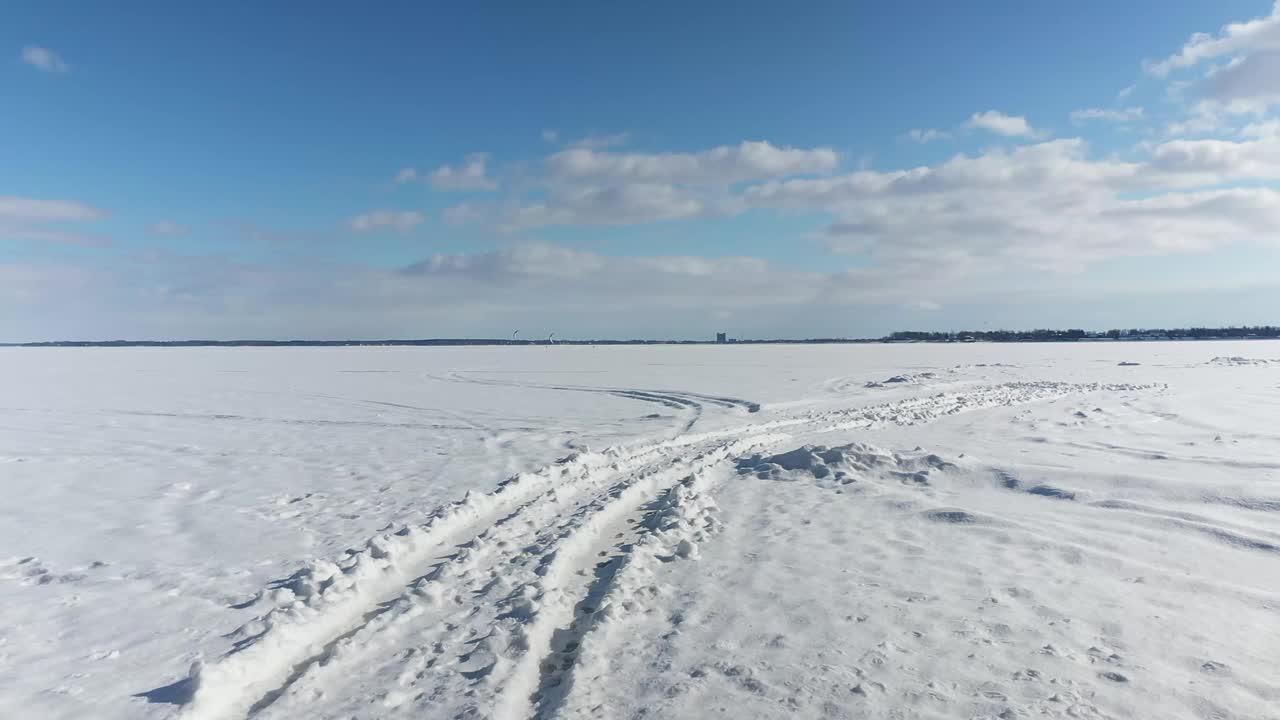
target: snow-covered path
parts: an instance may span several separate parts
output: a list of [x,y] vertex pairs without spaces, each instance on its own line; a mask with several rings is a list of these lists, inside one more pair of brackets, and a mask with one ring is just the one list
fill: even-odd
[[[158,474],[184,443],[203,461],[192,487],[150,495],[120,480],[136,496],[108,513],[161,513],[137,533],[169,533],[180,549],[150,555],[128,535],[113,547],[108,525],[88,526],[0,566],[0,597],[6,610],[41,601],[25,625],[0,635],[0,668],[46,659],[43,672],[0,682],[0,713],[37,703],[45,716],[158,717],[218,718],[459,717],[957,717],[1263,717],[1280,695],[1266,668],[1280,662],[1276,617],[1280,602],[1280,437],[1267,426],[1280,366],[1213,359],[1236,345],[1149,346],[558,349],[412,352],[359,349],[330,353],[258,355],[225,395],[210,391],[206,363],[203,395],[153,396],[110,411],[110,421],[32,459],[31,433],[52,434],[122,398],[45,398],[29,387],[22,412],[45,416],[43,425],[9,430],[12,459],[61,468],[62,497],[17,485],[37,519],[50,518],[86,477],[62,466],[71,447],[104,447],[97,457]],[[389,472],[373,518],[362,486],[335,483],[306,495],[295,474],[268,482],[283,504],[246,484],[245,465],[290,462],[297,453],[362,475],[372,457]],[[271,518],[270,533],[222,541],[215,519],[246,514]],[[47,558],[84,552],[131,554],[129,570],[100,578],[121,560],[60,570]],[[312,534],[309,551],[288,557],[293,533]],[[127,607],[153,616],[100,625]],[[201,560],[189,544],[201,537],[216,550]],[[240,548],[259,550],[258,569],[247,568]],[[51,532],[25,517],[28,532]]]

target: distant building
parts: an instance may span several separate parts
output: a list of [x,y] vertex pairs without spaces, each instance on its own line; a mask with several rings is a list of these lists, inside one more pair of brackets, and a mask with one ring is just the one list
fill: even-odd
[[716,344],[724,344],[728,342],[727,337],[727,333],[723,332],[716,332]]

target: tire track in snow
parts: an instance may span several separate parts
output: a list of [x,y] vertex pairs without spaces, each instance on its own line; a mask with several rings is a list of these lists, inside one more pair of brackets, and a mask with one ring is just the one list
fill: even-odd
[[[590,587],[570,622],[560,630],[564,641],[558,652],[544,658],[542,680],[530,697],[533,719],[542,720],[556,716],[569,703],[580,658],[607,653],[609,649],[589,647],[601,633],[607,635],[607,623],[624,618],[636,609],[627,607],[644,597],[654,565],[684,557],[696,557],[696,542],[717,524],[712,516],[716,506],[711,496],[717,485],[714,474],[702,473],[670,489],[671,496],[652,526],[655,530],[612,559]],[[849,411],[822,414],[830,424],[823,431],[871,428],[884,423],[915,425],[966,411],[1058,398],[1073,393],[1148,389],[1153,386],[1043,383],[1022,384],[1018,383],[981,388],[965,393],[944,393]],[[500,717],[530,716],[521,704],[511,703]],[[578,710],[594,706],[590,700],[576,704]],[[582,695],[593,696],[592,687],[581,688]],[[615,604],[624,607],[623,613],[612,610]]]
[[729,409],[741,409],[753,414],[760,410],[760,404],[749,400],[725,396],[683,391],[589,386],[518,382],[493,378],[479,378],[462,372],[454,372],[441,376],[429,376],[435,380],[495,386],[540,389],[574,392],[583,392],[612,395],[623,398],[649,402],[677,409],[687,408],[693,411],[693,416],[683,428],[683,432],[689,432],[702,415],[705,402]]
[[322,659],[333,645],[374,619],[378,605],[395,599],[426,575],[439,556],[518,513],[549,486],[561,482],[549,492],[564,492],[564,488],[593,484],[681,445],[676,441],[665,441],[630,449],[620,448],[571,456],[537,473],[516,475],[488,494],[469,493],[462,500],[440,508],[427,523],[373,537],[362,550],[351,552],[342,564],[324,561],[314,563],[262,594],[279,605],[235,632],[236,646],[216,662],[206,665],[197,662],[190,673],[191,701],[185,708],[185,717],[200,720],[245,716],[273,695],[277,696],[312,663]]
[[[351,640],[332,655],[337,667],[327,668],[329,657],[319,658],[291,679],[298,680],[307,674],[305,685],[323,688],[335,680],[340,681],[344,666],[364,666],[373,661],[366,650],[379,647],[379,636],[386,634],[414,638],[415,648],[448,639],[438,635],[424,634],[420,629],[438,624],[473,625],[477,607],[466,603],[459,611],[448,603],[461,598],[479,603],[484,599],[498,594],[516,578],[532,583],[559,551],[559,539],[568,536],[596,513],[606,509],[631,486],[667,473],[684,472],[697,458],[661,455],[654,459],[606,476],[602,474],[580,487],[554,486],[461,546],[451,555],[442,559],[431,573],[411,583],[400,596],[389,602],[377,616],[394,609],[386,618],[378,617],[338,641]],[[488,673],[474,667],[469,673],[476,679]],[[496,608],[504,602],[499,597],[489,604]],[[265,709],[270,703],[259,703],[257,710]]]
[[[614,536],[633,532],[628,523],[654,495],[751,444],[747,441],[700,441],[686,454],[660,458],[628,473],[621,473],[595,493],[569,504],[550,497],[532,503],[529,511],[512,517],[507,528],[484,534],[460,552],[461,561],[442,563],[440,583],[422,582],[400,599],[395,613],[344,641],[331,663],[317,663],[297,684],[277,712],[283,718],[311,712],[306,706],[315,691],[328,693],[349,683],[352,669],[363,677],[395,678],[390,691],[382,695],[384,708],[428,694],[464,700],[473,686],[502,686],[540,626],[537,620],[562,598],[575,597],[564,585],[589,582],[587,568],[605,548],[621,543]],[[389,649],[388,636],[403,643]]]
[[[647,507],[734,453],[779,437],[763,434],[784,428],[817,431],[874,426],[881,423],[916,424],[959,412],[1099,390],[1136,390],[1139,386],[1072,385],[1061,383],[1007,383],[871,406],[760,422],[671,440],[572,456],[538,472],[517,475],[488,494],[470,493],[460,501],[443,507],[425,524],[377,536],[339,563],[319,562],[263,593],[278,606],[240,629],[234,650],[209,665],[194,667],[189,678],[193,694],[184,714],[198,720],[238,717],[266,709],[299,681],[339,656],[344,642],[365,633],[381,632],[397,616],[418,613],[417,596],[444,588],[458,567],[462,591],[471,590],[472,599],[463,598],[460,615],[483,615],[481,604],[495,597],[507,571],[517,567],[520,584],[494,605],[504,609],[504,633],[522,650],[465,681],[493,684],[506,677],[495,700],[503,718],[530,714],[536,696],[544,709],[558,702],[548,693],[571,678],[576,649],[591,627],[574,627],[575,614],[593,594],[614,595],[616,578],[594,584],[590,572],[595,558],[613,548],[613,529],[623,529],[628,566],[638,539],[660,536],[653,528],[625,529]],[[554,657],[574,642],[568,666],[555,669]],[[519,543],[531,530],[536,549],[528,551]],[[546,612],[529,614],[530,598]],[[546,527],[556,527],[554,540],[547,541]],[[524,523],[508,534],[504,526]],[[457,624],[475,630],[475,622]],[[738,439],[755,432],[759,438]]]
[[749,426],[633,446],[612,447],[602,452],[574,454],[538,472],[516,475],[488,494],[468,493],[461,501],[441,507],[426,524],[376,536],[362,550],[350,552],[341,564],[321,560],[263,591],[280,605],[236,630],[233,649],[213,664],[194,663],[186,682],[192,695],[183,715],[194,720],[243,717],[267,707],[312,665],[328,658],[337,644],[380,616],[379,606],[392,602],[425,577],[434,562],[452,547],[469,542],[508,516],[520,513],[543,489],[554,495],[582,487],[597,487],[612,477],[642,466],[646,461],[688,446],[743,433]]
[[[553,558],[534,586],[539,596],[545,600],[535,614],[521,627],[520,644],[527,649],[518,658],[495,703],[495,717],[510,718],[528,716],[535,695],[552,688],[552,680],[557,678],[554,640],[558,633],[567,645],[577,634],[572,626],[575,610],[581,606],[584,597],[589,599],[594,584],[588,579],[598,557],[614,546],[615,535],[609,531],[653,501],[687,479],[691,481],[698,473],[735,455],[787,439],[790,435],[770,433],[724,444],[706,452],[695,461],[699,468],[688,474],[669,473],[652,476],[629,486],[609,502],[603,504],[579,526],[561,538]],[[634,538],[623,542],[623,546],[637,542]],[[514,594],[521,595],[523,587]]]
[[635,609],[631,596],[639,602],[654,588],[636,582],[637,566],[697,557],[697,544],[720,529],[715,515],[716,505],[710,497],[718,480],[726,474],[708,470],[688,476],[668,489],[644,508],[637,522],[641,525],[638,533],[614,548],[614,554],[596,565],[593,579],[574,608],[571,622],[554,632],[552,650],[542,661],[537,689],[531,695],[534,719],[555,717],[572,690],[575,674],[586,638],[602,623],[615,616]]

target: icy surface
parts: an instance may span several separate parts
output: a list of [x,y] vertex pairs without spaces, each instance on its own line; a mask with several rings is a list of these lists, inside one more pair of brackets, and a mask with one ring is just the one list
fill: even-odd
[[1137,344],[438,348],[0,349],[0,483],[0,718],[535,718],[878,717],[1271,718],[1280,698],[1280,364],[1270,342]]

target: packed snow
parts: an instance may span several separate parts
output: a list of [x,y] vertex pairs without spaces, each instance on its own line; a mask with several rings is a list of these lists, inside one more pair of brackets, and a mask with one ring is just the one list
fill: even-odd
[[1271,343],[1263,342],[906,345],[401,348],[17,348],[0,350],[0,481],[0,718],[771,718],[1278,718],[1280,705],[1280,366]]

